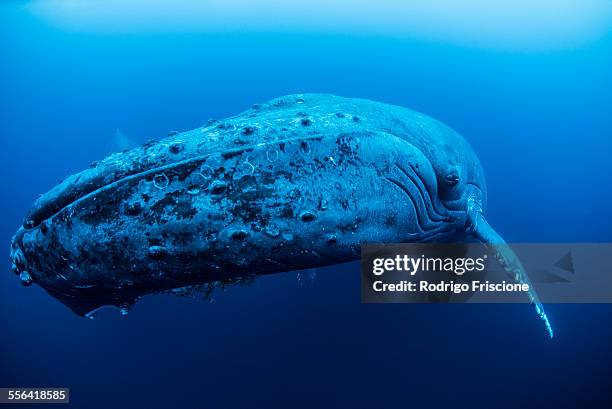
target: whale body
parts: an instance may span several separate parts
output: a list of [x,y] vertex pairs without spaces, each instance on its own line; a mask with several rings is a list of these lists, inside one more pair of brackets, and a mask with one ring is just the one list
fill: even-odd
[[[81,315],[103,305],[126,305],[144,294],[226,279],[319,267],[359,259],[361,243],[418,242],[445,242],[473,237],[489,245],[504,243],[484,219],[486,196],[484,174],[477,157],[463,137],[444,124],[418,112],[378,102],[320,94],[299,94],[278,98],[221,121],[210,120],[205,126],[111,155],[61,182],[34,203],[10,245],[13,270],[26,286],[34,282]],[[529,281],[512,250],[497,252],[515,281]],[[535,292],[530,293],[531,300],[551,331]]]

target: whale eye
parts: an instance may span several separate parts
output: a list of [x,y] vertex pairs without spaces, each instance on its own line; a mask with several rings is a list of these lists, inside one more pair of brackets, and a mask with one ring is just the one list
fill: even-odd
[[458,169],[456,168],[451,168],[445,172],[439,183],[439,194],[441,199],[447,201],[454,200],[458,199],[461,195],[463,182]]
[[450,186],[454,186],[458,184],[460,179],[459,176],[458,172],[455,170],[453,170],[446,174],[446,175],[444,179],[446,185]]

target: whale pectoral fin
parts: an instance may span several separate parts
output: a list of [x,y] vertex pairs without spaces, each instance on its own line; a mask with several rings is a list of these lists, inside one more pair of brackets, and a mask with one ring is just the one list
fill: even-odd
[[505,241],[490,225],[484,217],[478,198],[468,198],[467,219],[467,226],[468,230],[474,237],[485,245],[494,256],[506,272],[516,283],[527,284],[529,285],[528,295],[532,304],[540,318],[544,323],[549,336],[553,338],[554,334],[551,325],[545,312],[542,304],[530,281],[524,268],[517,255]]

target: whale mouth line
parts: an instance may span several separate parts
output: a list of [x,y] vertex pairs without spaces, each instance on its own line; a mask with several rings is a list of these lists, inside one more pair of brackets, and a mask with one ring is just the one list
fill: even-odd
[[[165,165],[152,168],[148,168],[132,173],[128,171],[122,174],[119,172],[104,181],[98,177],[85,182],[84,186],[71,191],[59,191],[55,197],[51,197],[48,201],[30,210],[23,224],[24,230],[28,230],[38,227],[45,220],[51,218],[65,209],[81,200],[106,189],[136,178],[147,176],[192,163],[199,162],[198,166],[202,164],[212,155],[219,154],[225,157],[232,157],[238,155],[243,152],[251,150],[263,145],[268,146],[272,144],[281,144],[290,143],[296,141],[309,141],[321,139],[321,135],[315,135],[306,137],[291,137],[267,142],[263,144],[249,144],[234,148],[221,151],[213,151],[202,154],[200,153],[186,159],[169,163]],[[82,182],[80,173],[68,177],[64,182],[68,182],[70,178],[74,177],[76,179],[69,182],[76,184]],[[114,176],[120,177],[114,180]]]
[[[34,214],[27,217],[23,227],[28,230],[40,227],[43,221],[51,218],[79,202],[106,190],[124,183],[128,181],[156,174],[178,166],[200,161],[203,163],[208,155],[188,159],[170,164],[149,169],[145,171],[129,174],[107,183],[97,186],[91,190],[87,189],[83,190],[81,195],[75,195],[67,200],[62,200],[58,198],[57,201],[51,201],[48,206],[42,206],[39,211]],[[58,202],[62,204],[54,206],[52,206]]]
[[[75,190],[64,191],[60,190],[54,197],[50,197],[47,201],[31,209],[25,219],[22,227],[26,230],[30,230],[40,226],[43,221],[51,218],[65,209],[86,198],[96,194],[109,188],[117,186],[128,181],[166,171],[170,169],[187,165],[191,163],[198,163],[198,166],[202,165],[210,156],[217,154],[231,157],[255,148],[260,145],[252,144],[254,145],[245,145],[231,149],[226,150],[222,152],[218,151],[209,152],[205,154],[195,155],[186,159],[147,169],[131,173],[128,171],[121,175],[117,179],[101,177],[86,181],[84,185],[77,185],[82,182],[81,174],[71,175],[59,185],[55,189],[65,183],[69,182],[76,185]],[[315,140],[320,138],[320,136],[313,136],[305,138],[286,138],[272,142],[275,144],[288,143],[297,140]],[[74,177],[74,181],[69,179]]]

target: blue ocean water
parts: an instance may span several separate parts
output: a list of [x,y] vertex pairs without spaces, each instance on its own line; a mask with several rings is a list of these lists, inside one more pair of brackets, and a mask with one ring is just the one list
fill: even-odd
[[223,118],[280,95],[301,92],[327,92],[350,97],[361,97],[406,106],[442,120],[463,134],[478,154],[486,172],[489,196],[488,220],[510,242],[612,242],[612,190],[610,186],[612,139],[612,30],[581,44],[539,49],[481,47],[409,36],[298,30],[135,30],[124,32],[92,30],[55,24],[21,7],[22,2],[10,2],[0,9],[0,162],[3,184],[0,248],[6,251],[0,276],[0,386],[70,386],[72,406],[97,408],[118,407],[353,407],[606,407],[611,398],[612,334],[610,305],[547,305],[557,336],[549,341],[530,307],[523,305],[361,305],[357,264],[321,269],[311,285],[300,285],[294,273],[259,278],[251,287],[232,288],[215,295],[215,302],[161,295],[145,297],[125,316],[105,310],[94,320],[79,318],[36,286],[24,289],[9,269],[9,242],[33,200],[67,175],[79,171],[110,151],[116,129],[137,141],[163,137],[170,129],[185,130],[200,126],[209,118]]

